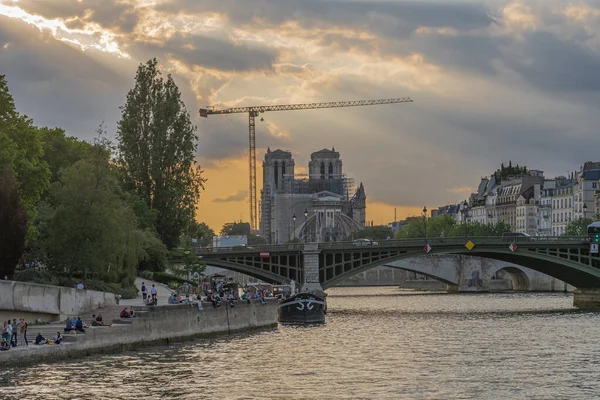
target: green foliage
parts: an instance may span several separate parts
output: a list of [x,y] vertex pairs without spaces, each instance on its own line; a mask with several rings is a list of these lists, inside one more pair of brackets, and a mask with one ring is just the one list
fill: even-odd
[[58,181],[62,170],[69,167],[90,154],[94,145],[74,137],[68,137],[62,129],[58,128],[51,129],[42,127],[39,131],[43,149],[43,155],[42,159],[47,163],[51,174],[50,179],[50,184]]
[[251,231],[250,223],[246,222],[240,222],[235,222],[225,223],[222,228],[220,232],[220,236],[225,236],[240,235],[245,236],[250,235]]
[[22,270],[16,271],[14,275],[14,280],[18,281],[35,283],[40,284],[56,284],[55,278],[49,271],[30,268]]
[[0,172],[0,181],[0,279],[5,277],[12,278],[16,267],[23,254],[25,246],[26,236],[28,231],[27,216],[21,201],[19,189],[13,179],[10,169],[7,168]]
[[197,283],[195,282],[190,280],[190,281],[187,280],[174,275],[169,274],[162,272],[155,272],[153,278],[153,280],[164,284],[169,285],[169,283],[174,282],[179,286],[185,283],[188,283],[194,285]]
[[205,239],[209,239],[216,235],[215,234],[214,230],[209,227],[206,223],[203,222],[191,221],[188,233],[190,236],[192,238],[200,240]]
[[[39,131],[33,126],[32,121],[25,116],[20,115],[15,108],[14,101],[9,91],[4,75],[0,75],[0,173],[5,169],[9,169],[20,192],[20,201],[25,209],[29,221],[33,221],[37,210],[36,206],[43,192],[48,189],[50,173],[46,162],[42,159],[43,151]],[[35,239],[36,234],[35,229],[30,225],[28,235],[29,240]]]
[[153,280],[154,274],[154,272],[146,270],[142,270],[138,272],[138,276],[144,279],[151,280]]
[[[503,233],[511,231],[511,227],[503,222],[494,224],[472,223],[458,223],[450,216],[445,215],[435,218],[427,218],[427,237],[431,238],[438,237],[454,237],[467,235],[471,237],[480,236],[501,236]],[[416,217],[407,224],[399,229],[395,236],[396,239],[414,238],[425,238],[425,222],[424,217]]]
[[595,221],[600,220],[600,214],[598,214],[593,218],[582,218],[571,220],[567,225],[563,234],[563,236],[583,236],[587,235],[587,226],[591,224],[591,223]]
[[499,183],[504,180],[511,176],[525,176],[530,174],[526,166],[521,167],[520,168],[518,164],[513,167],[512,162],[513,161],[509,161],[509,165],[507,167],[502,163],[500,168],[493,174],[495,178],[497,183]]
[[86,279],[96,276],[107,282],[133,281],[139,262],[150,258],[153,252],[166,253],[164,246],[151,232],[141,230],[137,228],[136,216],[123,198],[118,182],[108,159],[108,153],[100,146],[96,146],[91,154],[63,171],[58,181],[51,188],[50,199],[55,208],[49,218],[44,235],[43,251],[47,266],[57,274],[65,274],[70,278],[76,273]]
[[367,238],[373,240],[385,240],[389,237],[392,237],[393,235],[392,229],[390,227],[383,225],[379,226],[375,226],[367,227],[355,233],[348,238],[348,240],[360,238]]
[[122,117],[118,124],[119,159],[118,160],[126,187],[131,189],[148,205],[149,210],[157,210],[156,229],[162,241],[170,248],[176,247],[179,241],[179,237],[195,216],[195,208],[205,181],[201,176],[201,169],[196,165],[195,158],[197,137],[189,115],[182,101],[180,92],[170,74],[164,80],[158,70],[157,60],[153,59],[138,67],[134,88],[128,92],[126,103],[121,109]]
[[248,245],[260,245],[267,244],[267,243],[266,239],[256,235],[249,234],[247,237],[248,239]]

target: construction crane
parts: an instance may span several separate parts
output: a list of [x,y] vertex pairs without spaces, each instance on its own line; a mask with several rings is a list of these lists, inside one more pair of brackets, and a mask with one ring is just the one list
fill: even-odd
[[403,98],[397,98],[373,100],[342,101],[334,102],[276,105],[237,107],[222,109],[218,110],[213,107],[199,110],[200,116],[205,118],[211,115],[226,115],[240,113],[248,113],[249,119],[249,186],[250,208],[250,222],[252,231],[258,228],[258,220],[256,180],[256,157],[255,134],[255,118],[262,113],[270,111],[283,111],[334,108],[364,106],[401,103],[408,103],[413,101],[409,98],[405,97]]

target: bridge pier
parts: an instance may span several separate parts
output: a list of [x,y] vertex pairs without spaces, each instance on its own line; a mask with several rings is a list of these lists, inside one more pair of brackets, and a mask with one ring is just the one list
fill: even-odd
[[305,243],[303,250],[303,265],[304,281],[302,284],[301,291],[314,292],[322,292],[323,290],[320,282],[319,269],[319,260],[320,250],[317,243]]
[[446,287],[447,287],[446,290],[448,293],[458,293],[459,289],[459,285],[455,284],[447,284]]
[[580,309],[600,309],[600,288],[594,288],[592,289],[578,289],[574,291],[573,305]]

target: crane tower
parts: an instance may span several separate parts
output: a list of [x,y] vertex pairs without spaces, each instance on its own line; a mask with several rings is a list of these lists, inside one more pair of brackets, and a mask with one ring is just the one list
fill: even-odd
[[408,103],[413,101],[409,98],[406,97],[402,98],[397,98],[373,100],[341,101],[335,102],[314,103],[279,105],[270,105],[226,108],[218,110],[213,107],[199,110],[200,116],[205,118],[211,115],[226,115],[240,113],[248,113],[249,119],[249,187],[250,209],[250,224],[252,230],[256,230],[258,226],[258,221],[256,179],[256,157],[255,134],[255,118],[262,113],[269,111],[283,111],[334,108],[364,106],[401,103]]

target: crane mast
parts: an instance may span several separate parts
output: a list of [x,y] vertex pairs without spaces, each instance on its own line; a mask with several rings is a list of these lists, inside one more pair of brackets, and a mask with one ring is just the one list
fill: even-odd
[[216,109],[212,107],[199,110],[200,116],[205,118],[211,115],[226,115],[240,113],[248,113],[249,119],[249,187],[250,209],[250,223],[252,231],[258,229],[258,212],[257,201],[256,178],[256,155],[255,132],[255,118],[261,113],[273,111],[282,111],[303,110],[333,108],[365,106],[413,102],[409,97],[398,98],[369,100],[346,101],[313,103],[298,104],[278,105],[269,105],[227,108],[223,109]]

